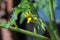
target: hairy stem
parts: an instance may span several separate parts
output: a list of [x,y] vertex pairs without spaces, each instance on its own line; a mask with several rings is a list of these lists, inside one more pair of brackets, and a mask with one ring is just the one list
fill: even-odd
[[48,40],[48,38],[38,34],[32,33],[34,32],[29,32],[29,31],[18,28],[10,27],[9,29],[17,32],[25,34],[31,36],[38,38],[42,40]]

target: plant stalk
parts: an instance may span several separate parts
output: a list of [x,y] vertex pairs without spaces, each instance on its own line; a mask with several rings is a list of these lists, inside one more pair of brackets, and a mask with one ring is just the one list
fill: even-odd
[[29,31],[18,28],[10,27],[9,29],[17,32],[25,34],[31,36],[38,38],[42,40],[50,40],[48,38],[38,34],[30,32]]
[[49,27],[52,32],[51,34],[50,32],[50,34],[52,38],[51,40],[59,40],[59,37],[57,33],[57,28],[56,21],[54,13],[53,4],[53,0],[49,0],[49,4],[50,12],[50,24],[49,22],[50,26]]
[[51,21],[55,21],[54,11],[53,6],[53,0],[49,0],[49,4],[50,12]]

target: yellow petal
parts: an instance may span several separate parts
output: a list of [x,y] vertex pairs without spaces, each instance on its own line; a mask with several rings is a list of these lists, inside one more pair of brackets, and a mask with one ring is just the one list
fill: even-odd
[[28,15],[28,12],[25,12],[25,17],[29,16]]
[[32,16],[32,14],[29,10],[29,12],[25,12],[25,17],[28,18]]
[[32,18],[31,17],[26,20],[28,20],[27,23],[30,23]]

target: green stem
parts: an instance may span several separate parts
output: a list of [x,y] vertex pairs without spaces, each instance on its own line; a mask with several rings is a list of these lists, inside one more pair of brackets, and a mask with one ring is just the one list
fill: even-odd
[[31,32],[29,32],[29,31],[18,28],[10,27],[9,29],[14,31],[18,31],[17,32],[25,34],[31,36],[38,38],[42,40],[48,40],[48,38],[38,34]]
[[49,4],[50,12],[50,24],[49,22],[50,26],[49,27],[52,32],[52,33],[49,34],[52,36],[53,36],[51,40],[55,39],[53,40],[59,40],[59,37],[57,33],[58,30],[57,29],[56,20],[54,14],[53,4],[53,0],[49,0]]
[[53,6],[53,0],[49,0],[49,5],[50,11],[51,21],[55,21],[54,11]]

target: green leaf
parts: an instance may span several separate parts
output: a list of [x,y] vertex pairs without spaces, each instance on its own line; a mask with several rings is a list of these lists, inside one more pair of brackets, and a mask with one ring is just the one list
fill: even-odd
[[13,10],[13,13],[18,14],[23,11],[23,9],[19,7],[15,7]]
[[39,8],[37,9],[39,9],[46,5],[48,3],[46,1],[48,0],[35,0],[35,3],[32,4],[37,7]]
[[43,31],[47,30],[45,29],[46,25],[44,24],[43,20],[39,19],[40,24]]
[[[50,11],[49,8],[49,4],[48,0],[35,0],[35,4],[34,2],[33,4],[36,9],[38,6],[38,9],[42,8],[45,15],[48,16],[49,16]],[[57,0],[53,0],[53,8],[55,9],[57,6]]]
[[19,7],[25,10],[28,9],[30,9],[31,8],[30,3],[30,1],[26,0],[21,0],[21,1],[18,6]]
[[25,19],[25,16],[23,12],[20,17],[20,24],[22,24]]
[[41,28],[45,31],[45,25],[43,24],[41,24]]
[[[49,15],[49,11],[48,11],[49,9],[48,5],[49,7],[48,2],[47,0],[35,0],[35,3],[33,4],[35,8],[39,8],[38,9],[42,8],[44,12],[45,15]],[[48,9],[48,10],[47,11],[47,9]]]
[[[13,13],[11,18],[7,24],[6,23],[4,27],[7,28],[11,27],[11,25],[13,25],[17,19],[17,15],[19,14],[16,13],[20,12],[18,10],[20,9],[17,8],[13,9]],[[16,12],[16,10],[17,10],[17,11]]]
[[[50,14],[50,10],[48,0],[47,3],[43,8],[44,14],[47,16],[51,15]],[[53,5],[54,11],[57,6],[57,0],[53,0]]]
[[35,3],[33,3],[33,6],[38,9],[41,7],[41,4],[40,0],[35,0]]

